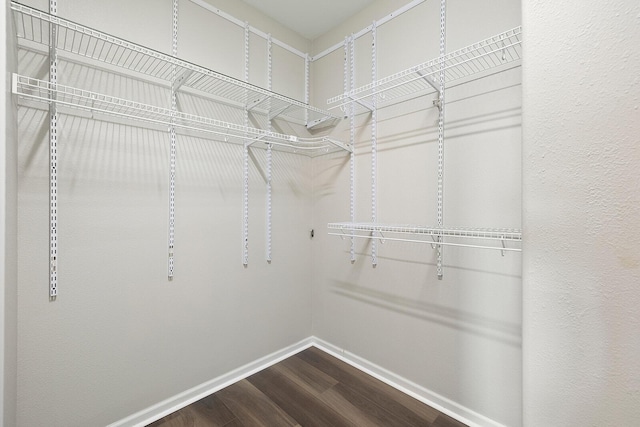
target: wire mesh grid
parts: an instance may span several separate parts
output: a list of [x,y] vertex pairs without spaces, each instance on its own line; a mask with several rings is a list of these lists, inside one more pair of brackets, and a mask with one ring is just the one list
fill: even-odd
[[369,223],[358,223],[342,222],[340,223],[329,223],[328,228],[334,230],[339,230],[349,235],[358,232],[393,233],[418,235],[439,236],[458,238],[466,238],[496,240],[507,241],[522,241],[522,232],[518,229],[496,228],[462,228],[464,227],[447,228],[433,227],[418,225],[388,225]]
[[[52,24],[58,27],[55,46],[58,50],[67,52],[137,73],[171,82],[173,66],[178,68],[177,75],[184,78],[183,85],[247,108],[256,112],[266,114],[273,118],[277,117],[305,124],[306,117],[310,121],[328,118],[339,120],[338,116],[289,97],[276,93],[154,50],[142,46],[18,3],[12,1],[11,6],[18,38],[49,48],[50,42],[49,28]],[[269,111],[265,102],[268,98],[271,102]]]
[[[478,74],[512,63],[521,59],[522,53],[522,46],[521,27],[517,27],[450,53],[444,57],[445,84]],[[433,79],[439,74],[440,59],[436,58],[431,60],[362,86],[328,99],[327,104],[335,104],[329,110],[345,106],[353,100],[362,102],[359,106],[360,111],[370,103],[374,94],[378,94],[378,106],[390,100],[420,93],[435,92]]]
[[214,119],[181,112],[173,112],[169,109],[115,97],[59,84],[53,85],[49,82],[25,76],[14,74],[13,89],[14,93],[24,98],[49,103],[55,100],[56,104],[76,109],[88,110],[115,116],[155,123],[174,126],[184,129],[216,135],[222,140],[229,142],[240,143],[248,136],[253,144],[263,145],[272,144],[275,149],[309,155],[311,156],[341,150],[350,151],[350,147],[343,143],[329,137],[302,138],[235,124]]

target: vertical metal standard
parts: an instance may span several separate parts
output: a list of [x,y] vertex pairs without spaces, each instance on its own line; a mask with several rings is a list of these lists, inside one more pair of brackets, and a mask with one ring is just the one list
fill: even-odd
[[[350,154],[350,211],[351,223],[355,223],[356,219],[355,202],[355,103],[353,100],[350,104],[350,143],[352,150]],[[355,39],[353,33],[350,38],[350,86],[352,90],[355,88]],[[355,237],[353,237],[354,232],[352,232],[350,250],[351,262],[355,264]]]
[[[49,206],[50,222],[50,260],[49,295],[51,300],[57,298],[57,138],[58,116],[55,92],[57,81],[57,50],[56,46],[57,38],[57,27],[53,22],[50,26],[50,48],[49,46],[50,74],[49,76],[52,89],[51,101],[49,105],[50,125],[50,140],[49,161],[50,165],[49,176],[50,192],[49,196],[50,202]],[[51,0],[49,6],[51,16],[57,16],[57,0]]]
[[[174,274],[174,255],[175,233],[175,191],[176,169],[177,154],[176,141],[175,117],[177,109],[176,83],[177,71],[176,64],[172,65],[171,104],[171,123],[169,128],[170,138],[170,166],[169,189],[169,231],[168,254],[168,279],[172,281]],[[172,35],[172,56],[177,57],[178,37],[178,0],[173,0]]]
[[[377,224],[377,97],[378,97],[376,84],[377,80],[377,58],[376,45],[377,41],[376,22],[373,20],[372,29],[372,91],[372,106],[371,129],[371,197],[372,219],[373,225]],[[373,267],[377,266],[377,239],[371,239],[372,263]]]
[[[349,142],[351,146],[352,150],[350,154],[350,219],[352,224],[355,223],[355,102],[351,101],[348,112],[350,123],[350,137]],[[355,87],[355,40],[352,33],[351,36],[345,39],[345,75],[344,90],[346,95],[348,90],[353,90]],[[351,230],[350,255],[350,259],[351,263],[355,263],[355,230]]]
[[[266,157],[266,174],[267,180],[266,209],[267,213],[266,224],[267,243],[266,252],[266,259],[269,264],[272,260],[271,252],[272,248],[272,145],[270,142],[267,146]],[[268,34],[267,39],[267,90],[272,91],[272,41],[271,34]],[[269,98],[268,103],[268,117],[267,129],[270,133],[272,131],[271,114],[271,103]]]
[[[440,90],[439,97],[438,141],[438,170],[437,193],[437,227],[443,229],[443,203],[444,181],[444,125],[445,103],[445,57],[446,51],[445,47],[446,25],[446,0],[441,0],[440,15],[440,56],[439,79]],[[437,245],[437,275],[440,280],[443,278],[443,244]],[[436,240],[440,243],[443,243],[443,235],[441,233]]]
[[[305,54],[305,95],[304,100],[305,104],[309,105],[310,101],[310,59],[308,54]],[[309,125],[309,110],[305,108],[304,110],[305,116],[305,125]]]
[[[248,266],[248,246],[249,224],[249,145],[249,141],[245,138],[243,148],[243,245],[242,262],[245,267]],[[244,52],[245,56],[244,71],[244,78],[247,83],[249,80],[249,42],[250,28],[248,22],[245,22],[244,35]],[[249,127],[249,112],[246,106],[245,108],[244,117],[244,126]]]

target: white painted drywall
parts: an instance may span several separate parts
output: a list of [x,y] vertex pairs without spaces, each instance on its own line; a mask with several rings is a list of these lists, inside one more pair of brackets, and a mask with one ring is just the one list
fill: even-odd
[[[430,245],[390,242],[379,245],[379,265],[374,269],[371,265],[369,242],[358,239],[356,264],[349,263],[349,240],[327,235],[327,222],[349,221],[349,166],[345,157],[337,157],[314,159],[314,228],[318,231],[313,241],[314,276],[313,289],[313,335],[382,367],[422,387],[424,395],[445,409],[480,425],[521,426],[521,255],[461,248],[445,248],[443,281],[436,280],[435,254]],[[521,227],[521,100],[520,69],[447,90],[445,168],[445,225],[473,227]],[[378,219],[383,223],[432,225],[436,223],[437,110],[431,107],[433,96],[427,96],[378,111]],[[379,78],[439,56],[439,2],[428,1],[378,29],[378,74]],[[448,1],[447,46],[450,52],[521,24],[520,1]],[[370,134],[367,114],[357,119],[356,168],[356,220],[365,222],[371,219]],[[314,101],[319,104],[343,91],[343,49],[314,62]],[[336,29],[314,42],[314,52],[320,52],[397,8],[396,2],[379,1]],[[357,87],[369,82],[371,74],[371,37],[366,34],[356,44]],[[340,131],[348,138],[344,122]]]
[[523,268],[524,306],[524,425],[528,427],[547,426],[635,426],[640,424],[640,229],[640,179],[638,172],[640,161],[640,76],[640,5],[637,1],[615,0],[611,1],[524,2],[523,17],[526,50],[523,74],[523,144],[524,248]]
[[[250,175],[250,262],[247,269],[241,265],[242,147],[189,136],[179,136],[177,165],[175,279],[167,281],[167,258],[169,137],[166,129],[123,124],[96,117],[64,115],[60,118],[58,218],[59,230],[59,295],[54,303],[48,297],[48,144],[46,111],[22,107],[17,111],[19,184],[18,418],[17,427],[106,425],[311,336],[310,260],[311,192],[311,160],[306,157],[274,152],[273,183],[273,263],[265,262],[265,152],[256,149]],[[171,0],[111,1],[59,0],[59,14],[165,52],[171,51]],[[183,51],[188,60],[219,66],[235,78],[242,78],[243,28],[230,28],[218,17],[188,1],[180,1],[179,56]],[[167,89],[102,70],[88,70],[77,64],[60,64],[59,82],[168,106]],[[264,41],[251,37],[252,77],[265,79]],[[46,58],[33,53],[22,54],[19,71],[46,77]],[[302,80],[276,74],[273,86],[302,99]],[[223,113],[196,97],[180,97],[186,111]],[[273,66],[302,70],[300,58],[278,51]],[[235,15],[258,26],[267,19],[246,7]],[[275,26],[266,29],[284,38],[288,32]],[[46,2],[29,2],[46,8]]]
[[[296,249],[281,270],[258,267],[238,272],[239,249],[234,249],[239,229],[238,170],[226,164],[239,161],[235,149],[193,139],[181,157],[190,165],[183,182],[182,244],[187,254],[178,264],[178,277],[170,286],[164,279],[166,134],[76,119],[63,123],[63,135],[69,137],[62,182],[62,211],[70,221],[61,228],[61,249],[72,255],[62,266],[61,299],[51,305],[46,294],[46,250],[46,138],[42,133],[43,115],[21,112],[20,177],[20,311],[20,425],[82,425],[112,421],[308,335],[308,297],[303,295],[306,265],[300,251],[308,242],[289,236],[291,223],[302,232],[310,209],[301,194],[309,185],[307,162],[283,157],[300,170],[285,173],[282,194],[283,203],[292,209],[277,228],[284,229],[282,246]],[[527,61],[524,68],[524,425],[634,425],[639,418],[638,313],[638,182],[637,177],[638,87],[638,6],[633,1],[618,1],[605,5],[600,2],[524,2]],[[389,369],[448,399],[454,411],[457,404],[507,425],[519,425],[519,280],[518,258],[496,260],[490,254],[448,250],[445,282],[435,281],[431,249],[389,244],[381,248],[381,266],[372,271],[362,243],[357,265],[348,265],[347,245],[322,233],[325,222],[348,218],[347,169],[343,158],[315,160],[314,214],[314,334]],[[476,148],[477,129],[460,138],[460,149],[449,148],[447,159],[458,163],[466,173],[447,177],[447,214],[467,225],[518,226],[517,171],[468,161],[467,153],[492,159],[502,152],[513,167],[516,118],[496,117],[485,122],[488,137]],[[434,114],[419,100],[404,121],[388,112],[389,127],[380,129],[390,149],[381,154],[381,215],[383,220],[423,222],[434,219],[432,174],[433,142],[425,143],[418,134]],[[502,29],[503,17],[519,15],[488,9],[491,18],[474,20],[478,12],[450,14],[449,30],[458,47]],[[314,66],[314,91],[318,102],[341,91],[341,51]],[[124,35],[168,52],[168,10],[162,10],[142,32],[123,24]],[[315,44],[318,51],[396,8],[381,1]],[[459,115],[464,131],[472,114],[491,108],[514,108],[518,95],[502,93],[492,103],[463,101],[459,111],[448,107],[448,114]],[[417,37],[379,66],[391,73],[408,66],[422,39]],[[117,28],[115,16],[88,7],[74,18]],[[367,40],[359,42],[360,83],[367,77]],[[358,156],[358,181],[368,188],[368,155]],[[367,219],[367,190],[358,191],[358,217]],[[380,29],[380,47],[404,31]],[[85,415],[66,412],[80,403],[90,408]],[[180,343],[202,354],[181,354]],[[363,129],[361,149],[365,153],[368,130]],[[259,226],[252,249],[262,245]],[[5,425],[13,425],[9,409],[5,407]],[[260,192],[254,191],[252,206],[260,205]],[[225,169],[212,170],[206,156]],[[423,46],[427,57],[434,56],[433,46]],[[252,224],[261,224],[260,211],[252,217]],[[214,227],[211,218],[230,227]],[[254,169],[252,189],[260,180]],[[92,137],[77,131],[87,126]],[[411,34],[427,33],[426,25]],[[286,308],[297,313],[278,313]]]
[[16,68],[15,42],[9,10],[9,5],[7,1],[0,9],[0,20],[7,31],[0,31],[0,44],[3,48],[0,57],[0,69],[4,73],[0,79],[0,126],[2,130],[4,146],[0,151],[0,306],[0,426],[16,426],[17,370],[17,188],[16,167],[17,163],[15,106],[11,94],[11,72]]

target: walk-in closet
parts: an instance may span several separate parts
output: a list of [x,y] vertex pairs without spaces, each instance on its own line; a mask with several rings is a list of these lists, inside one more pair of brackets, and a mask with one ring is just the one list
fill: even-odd
[[2,11],[2,113],[5,148],[2,157],[2,358],[1,427],[172,426],[510,426],[638,425],[640,421],[640,290],[640,261],[638,151],[640,82],[633,71],[640,66],[640,5],[632,1],[541,2],[530,0],[109,0],[7,0]]

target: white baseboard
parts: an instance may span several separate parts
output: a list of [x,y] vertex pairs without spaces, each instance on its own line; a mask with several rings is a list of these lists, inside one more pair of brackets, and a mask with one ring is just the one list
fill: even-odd
[[489,418],[455,402],[428,389],[412,382],[367,360],[316,337],[311,337],[312,345],[326,352],[404,393],[422,402],[459,421],[472,427],[505,427],[505,426]]
[[312,336],[297,343],[259,359],[221,376],[172,397],[107,426],[108,427],[143,427],[251,375],[277,363],[307,348],[314,346],[332,355],[354,367],[374,377],[408,395],[471,427],[504,427],[503,425],[434,392],[412,382],[367,360],[316,337]]
[[149,407],[130,416],[109,425],[106,427],[143,427],[193,403],[232,384],[281,361],[311,346],[312,342],[312,336],[297,343],[252,362],[221,376],[206,382]]

